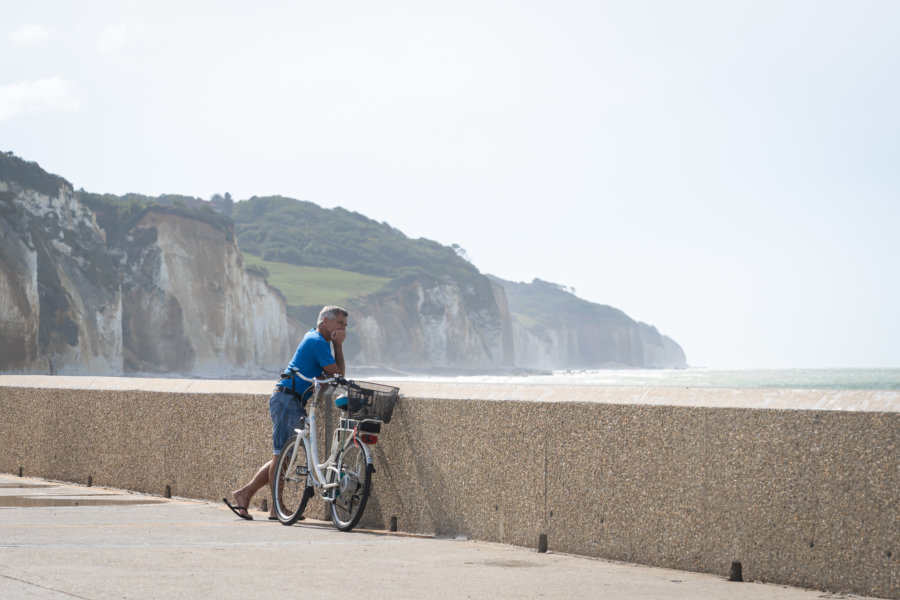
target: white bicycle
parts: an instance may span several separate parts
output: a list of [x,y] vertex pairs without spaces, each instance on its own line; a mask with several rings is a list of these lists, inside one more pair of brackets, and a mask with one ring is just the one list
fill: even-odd
[[[275,477],[272,483],[272,495],[277,518],[283,525],[291,525],[300,519],[310,498],[318,493],[330,506],[331,517],[336,528],[342,531],[351,531],[362,518],[371,489],[371,477],[375,470],[370,446],[376,443],[383,423],[389,423],[398,394],[399,388],[374,383],[346,380],[342,378],[321,379],[309,379],[292,369],[293,374],[310,383],[314,389],[307,404],[307,415],[284,445],[276,466]],[[334,399],[336,407],[344,411],[333,434],[330,454],[325,462],[319,463],[316,423],[316,410],[323,395],[322,390],[326,384],[345,389],[347,393]]]

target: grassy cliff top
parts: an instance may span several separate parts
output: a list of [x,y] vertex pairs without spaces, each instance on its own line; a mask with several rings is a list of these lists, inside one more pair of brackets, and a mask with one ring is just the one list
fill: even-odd
[[284,296],[288,304],[296,306],[312,305],[341,304],[354,297],[368,294],[377,291],[390,282],[391,278],[368,275],[337,269],[321,267],[301,266],[275,261],[268,261],[259,256],[244,252],[243,259],[249,271],[263,275],[269,284],[279,290]]

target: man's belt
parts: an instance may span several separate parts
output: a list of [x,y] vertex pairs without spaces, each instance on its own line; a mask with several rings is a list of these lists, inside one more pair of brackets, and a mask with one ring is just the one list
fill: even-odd
[[302,395],[294,389],[290,387],[284,386],[279,384],[275,386],[276,390],[280,392],[287,393],[293,396],[298,401],[302,402]]

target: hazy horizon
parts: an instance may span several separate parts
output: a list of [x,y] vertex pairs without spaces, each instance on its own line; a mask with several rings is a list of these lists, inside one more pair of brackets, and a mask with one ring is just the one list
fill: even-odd
[[573,288],[580,298],[618,308],[680,343],[691,366],[717,368],[900,368],[900,168],[900,3],[886,1],[586,2],[408,2],[318,4],[277,1],[247,7],[236,2],[140,3],[105,1],[21,3],[2,0],[4,19],[0,29],[0,150],[9,151],[94,193],[247,197],[281,195],[352,210],[416,237],[462,246],[480,272],[515,281],[545,280]]

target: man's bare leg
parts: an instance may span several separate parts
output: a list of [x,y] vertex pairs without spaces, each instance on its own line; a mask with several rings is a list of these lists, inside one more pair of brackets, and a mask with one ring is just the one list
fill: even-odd
[[[249,507],[249,504],[256,492],[268,485],[271,479],[274,475],[274,471],[277,455],[275,459],[271,460],[260,468],[249,483],[240,489],[233,492],[233,496],[238,506]],[[274,516],[274,504],[270,509],[270,516]],[[249,514],[246,510],[240,511],[249,516]]]
[[[275,479],[276,467],[279,459],[279,455],[273,455],[273,459],[269,462],[268,481],[273,483]],[[277,516],[275,510],[275,501],[274,496],[270,505],[269,518],[276,518]]]

